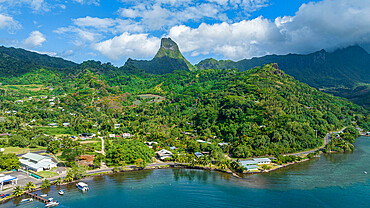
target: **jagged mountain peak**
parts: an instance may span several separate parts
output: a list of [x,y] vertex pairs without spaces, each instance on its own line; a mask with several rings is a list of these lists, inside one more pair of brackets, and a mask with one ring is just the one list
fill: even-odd
[[135,60],[129,59],[126,63],[124,67],[136,67],[137,69],[141,69],[145,70],[145,72],[149,73],[158,74],[162,74],[169,73],[175,70],[181,70],[192,71],[198,69],[185,59],[185,58],[181,53],[179,48],[177,44],[170,38],[161,38],[161,45],[157,53],[153,59],[149,61]]

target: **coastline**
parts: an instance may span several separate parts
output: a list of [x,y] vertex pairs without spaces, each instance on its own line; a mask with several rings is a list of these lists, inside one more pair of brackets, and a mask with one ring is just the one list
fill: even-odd
[[[117,174],[125,172],[131,172],[144,170],[165,169],[174,168],[197,169],[203,170],[214,171],[223,173],[227,173],[236,178],[242,178],[245,176],[252,174],[268,173],[283,168],[296,164],[308,161],[314,158],[321,157],[319,156],[315,156],[312,158],[306,158],[301,160],[279,165],[275,168],[267,170],[261,170],[253,172],[246,172],[240,173],[234,172],[230,169],[222,170],[218,168],[206,166],[191,166],[187,163],[178,163],[174,162],[166,163],[153,163],[149,164],[144,168],[138,168],[135,166],[127,166],[122,169],[121,168],[117,171],[112,170],[115,168],[109,168],[93,170],[88,171],[85,177],[81,179],[113,174]],[[62,186],[77,182],[82,179],[75,180],[70,182],[64,182],[57,185],[53,183],[57,178],[63,178],[63,176],[59,177],[52,177],[48,179],[52,184],[51,186]],[[320,151],[320,155],[324,153],[319,150],[322,150],[323,146],[312,150],[295,153],[285,154],[288,155],[306,155],[309,153],[314,152],[318,150]],[[17,197],[12,195],[6,198],[0,199],[0,204],[3,204],[7,202],[12,199],[17,198]],[[31,191],[26,191],[30,193],[37,191],[42,190],[41,184]],[[332,152],[327,152],[327,154],[336,153],[338,152],[330,151]],[[362,136],[369,137],[369,135],[359,135]],[[24,193],[18,197],[21,197],[26,194]],[[325,138],[327,137],[331,133],[328,133]],[[327,140],[325,139],[324,141],[326,144]]]
[[[236,173],[230,170],[231,169],[223,170],[216,168],[201,166],[189,166],[188,164],[176,163],[167,164],[156,166],[148,166],[144,168],[127,168],[120,170],[116,172],[111,168],[103,169],[102,172],[94,173],[87,174],[84,178],[68,182],[64,182],[57,185],[53,183],[49,188],[52,186],[64,186],[69,184],[76,183],[84,179],[89,178],[114,174],[118,174],[128,172],[133,172],[145,170],[166,169],[175,168],[194,169],[212,171],[230,174],[232,177],[239,178],[243,178],[243,176],[254,174],[258,174],[271,172],[288,166],[307,161],[312,160],[307,158],[303,160],[285,164],[281,165],[276,168],[268,170],[263,170],[256,172],[250,172]],[[26,194],[24,193],[20,196],[11,196],[7,198],[0,199],[0,204],[4,204],[10,200],[19,197],[21,197]],[[30,193],[42,190],[41,186],[37,186],[36,188],[31,191],[26,191]],[[56,178],[49,181],[54,182]],[[48,188],[43,188],[46,189]]]

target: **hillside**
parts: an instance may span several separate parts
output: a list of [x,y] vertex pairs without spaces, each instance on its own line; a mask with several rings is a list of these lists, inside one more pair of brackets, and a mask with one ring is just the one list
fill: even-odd
[[70,61],[65,60],[61,58],[53,57],[46,55],[40,54],[22,49],[18,48],[9,48],[2,46],[0,48],[0,77],[13,77],[21,75],[26,73],[31,72],[36,69],[43,68],[48,68],[58,70],[60,70],[77,66],[77,64]]
[[161,74],[170,73],[175,70],[179,70],[192,71],[196,70],[196,67],[194,66],[184,58],[179,49],[177,44],[169,38],[162,38],[161,45],[159,50],[153,59],[149,61],[128,59],[128,60],[123,67],[124,70],[132,67],[143,70],[148,73],[157,74]]
[[369,97],[370,89],[369,85],[370,81],[370,56],[365,50],[358,46],[352,46],[347,48],[337,50],[331,53],[322,50],[317,52],[305,55],[292,54],[284,55],[270,55],[258,58],[246,59],[237,62],[209,59],[204,60],[196,65],[199,69],[207,69],[211,68],[224,69],[230,69],[235,68],[242,71],[245,71],[254,67],[269,63],[278,63],[279,66],[284,69],[286,73],[307,84],[328,93],[347,98],[361,105],[369,107],[369,100],[365,99]]

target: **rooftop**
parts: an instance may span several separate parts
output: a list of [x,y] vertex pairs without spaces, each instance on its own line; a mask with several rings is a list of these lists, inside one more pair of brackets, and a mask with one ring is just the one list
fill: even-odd
[[44,159],[49,159],[50,157],[37,154],[33,153],[27,153],[23,155],[22,158],[28,159],[30,160],[37,161],[37,162]]
[[0,183],[6,182],[14,180],[18,180],[16,179],[18,178],[10,175],[2,175],[4,176],[0,176]]

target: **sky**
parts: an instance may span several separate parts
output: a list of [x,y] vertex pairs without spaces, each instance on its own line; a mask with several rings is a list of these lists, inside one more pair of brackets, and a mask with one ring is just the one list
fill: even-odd
[[0,0],[0,44],[9,47],[16,47],[63,58],[79,63],[88,60],[95,60],[103,62],[110,62],[117,66],[122,66],[128,58],[139,59],[152,59],[160,46],[160,38],[168,37],[177,42],[182,53],[191,63],[195,64],[206,58],[238,60],[272,54],[309,53],[324,49],[330,51],[356,44],[366,47],[370,46],[370,0],[323,0],[317,1],[299,0],[138,0],[4,0]]

